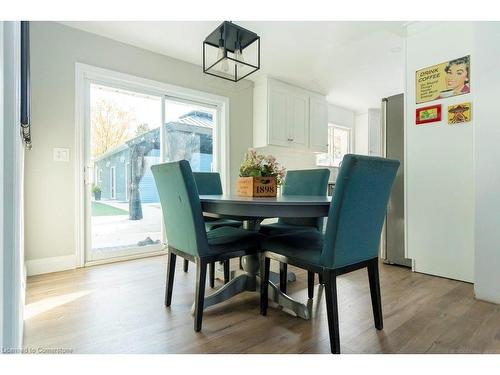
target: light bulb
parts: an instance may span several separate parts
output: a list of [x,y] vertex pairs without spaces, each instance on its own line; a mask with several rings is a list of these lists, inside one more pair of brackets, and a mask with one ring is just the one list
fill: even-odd
[[218,48],[217,59],[218,60],[219,60],[224,57],[224,48],[225,47],[221,46]]
[[228,72],[229,68],[229,64],[228,63],[226,50],[224,44],[223,33],[223,29],[221,29],[221,36],[219,40],[219,46],[217,56],[217,62],[221,59],[223,59],[220,64],[221,70],[224,72]]
[[229,70],[229,66],[228,61],[226,58],[225,49],[223,46],[220,46],[218,50],[217,57],[217,61],[221,59],[223,59],[220,64],[221,70],[225,72],[226,72]]
[[[235,49],[235,59],[239,61],[240,62],[244,62],[244,59],[242,51],[240,46],[240,48]],[[244,65],[240,63],[237,63],[238,68],[239,67],[241,67]]]
[[221,63],[221,67],[224,72],[228,72],[229,70],[229,64],[227,59],[224,59]]

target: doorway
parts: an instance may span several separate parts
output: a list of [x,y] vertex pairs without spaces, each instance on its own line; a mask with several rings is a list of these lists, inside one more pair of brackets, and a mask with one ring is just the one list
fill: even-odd
[[87,197],[89,212],[87,231],[86,261],[89,262],[160,251],[163,247],[162,222],[156,191],[150,170],[151,165],[161,162],[160,158],[161,138],[160,131],[162,120],[162,97],[101,84],[91,83],[89,93],[89,141],[86,146],[88,157],[87,164],[97,178],[91,184],[91,193]]
[[209,101],[191,100],[181,96],[167,95],[155,90],[144,90],[140,87],[125,86],[111,82],[88,80],[86,90],[85,143],[84,147],[86,171],[84,195],[85,216],[84,220],[85,234],[84,238],[85,264],[89,264],[164,253],[167,240],[164,234],[161,209],[155,183],[150,169],[153,164],[184,159],[189,161],[193,171],[223,171],[221,159],[220,132],[223,107]]

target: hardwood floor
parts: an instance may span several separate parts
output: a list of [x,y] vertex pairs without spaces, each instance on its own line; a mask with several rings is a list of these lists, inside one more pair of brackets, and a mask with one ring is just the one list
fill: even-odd
[[[195,294],[194,267],[187,273],[182,272],[182,262],[178,260],[171,308],[166,308],[163,303],[165,284],[166,257],[162,256],[37,276],[28,278],[24,347],[70,348],[75,353],[330,353],[324,297],[316,279],[315,297],[312,301],[313,318],[309,321],[293,317],[278,309],[271,303],[266,317],[259,316],[259,297],[257,293],[244,293],[220,305],[205,310],[202,332],[195,334],[190,309]],[[500,306],[473,299],[473,286],[466,283],[415,273],[401,267],[382,265],[380,271],[384,321],[384,331],[374,329],[366,269],[338,277],[341,353],[500,353]],[[307,301],[307,273],[290,267],[297,275],[297,282],[287,284],[289,295]],[[216,287],[222,283],[217,280]]]

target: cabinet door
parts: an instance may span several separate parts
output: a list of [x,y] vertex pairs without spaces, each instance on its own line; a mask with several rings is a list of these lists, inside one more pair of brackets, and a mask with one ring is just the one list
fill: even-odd
[[271,87],[269,91],[269,122],[268,124],[269,144],[281,146],[289,146],[289,133],[287,123],[287,117],[288,119],[287,110],[288,96],[286,91],[277,87]]
[[299,93],[295,94],[290,94],[289,101],[289,112],[290,118],[288,122],[289,126],[289,138],[293,148],[307,148],[308,144],[308,133],[309,111],[309,97],[304,94]]
[[322,98],[311,97],[310,102],[310,117],[309,140],[310,138],[309,147],[311,151],[320,152],[328,152],[328,109],[326,101]]

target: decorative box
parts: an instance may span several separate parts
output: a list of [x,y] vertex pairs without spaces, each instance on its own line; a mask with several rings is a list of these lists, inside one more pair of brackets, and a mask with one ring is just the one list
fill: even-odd
[[277,181],[276,177],[239,177],[237,184],[237,192],[239,196],[254,197],[277,197]]

